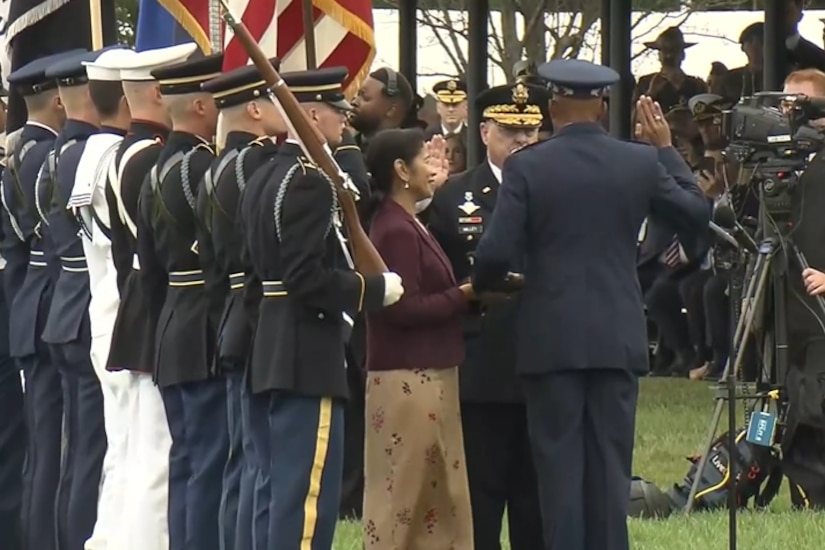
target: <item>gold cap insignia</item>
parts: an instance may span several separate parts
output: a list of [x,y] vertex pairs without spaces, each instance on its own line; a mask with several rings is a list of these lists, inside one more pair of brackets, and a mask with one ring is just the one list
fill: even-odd
[[529,99],[529,93],[526,87],[522,83],[518,83],[513,89],[512,98],[515,104],[519,105],[523,105],[527,103]]
[[705,102],[699,101],[694,105],[694,112],[695,114],[699,114],[703,113],[706,109],[707,105]]
[[456,90],[457,88],[457,82],[453,80],[450,80],[447,84],[447,89],[452,92]]

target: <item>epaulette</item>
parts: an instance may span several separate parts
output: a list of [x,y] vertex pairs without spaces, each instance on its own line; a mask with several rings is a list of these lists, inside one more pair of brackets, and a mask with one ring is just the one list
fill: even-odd
[[343,145],[336,148],[333,154],[336,154],[343,151],[352,150],[358,151],[360,152],[361,150],[357,145],[353,144],[346,144],[348,145]]
[[313,162],[305,156],[300,156],[297,160],[299,166],[303,174],[307,174],[309,170],[320,171],[319,167]]
[[206,150],[213,155],[217,154],[216,153],[215,146],[212,144],[203,143],[199,143],[190,151],[193,156],[198,150]]
[[554,138],[556,136],[552,136],[546,140],[542,140],[526,145],[515,151],[510,155],[513,156],[518,155],[531,148],[544,143]]

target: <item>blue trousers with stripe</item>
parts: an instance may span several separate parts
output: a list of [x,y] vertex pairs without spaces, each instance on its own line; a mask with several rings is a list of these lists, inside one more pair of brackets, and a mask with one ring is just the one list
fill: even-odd
[[276,391],[271,397],[269,413],[271,466],[271,491],[269,545],[270,550],[331,550],[340,502],[343,463],[343,402],[329,398],[307,397]]
[[[243,527],[239,526],[236,541],[236,550],[247,548],[251,550],[268,550],[269,520],[269,510],[271,497],[270,478],[270,465],[269,394],[252,394],[246,381],[242,387],[242,406],[244,469],[242,476],[239,509],[239,522],[249,517],[250,524]],[[249,534],[243,541],[241,536],[245,532]]]
[[22,516],[25,549],[54,550],[56,546],[56,501],[61,465],[63,406],[63,395],[60,376],[56,367],[37,355],[16,359],[25,376],[25,394],[24,401],[27,431],[29,436],[24,470]]
[[229,439],[226,400],[226,382],[222,377],[164,388],[162,392],[172,439],[172,447],[170,453],[169,494],[169,516],[170,550],[220,550],[220,531],[219,526],[224,467],[229,451]]

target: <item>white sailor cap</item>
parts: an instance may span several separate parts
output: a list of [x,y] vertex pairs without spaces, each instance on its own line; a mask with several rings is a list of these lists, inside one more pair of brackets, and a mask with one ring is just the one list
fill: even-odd
[[194,42],[190,42],[169,47],[149,50],[139,52],[122,66],[120,72],[120,80],[125,81],[155,81],[151,73],[156,69],[185,61],[197,50],[197,46]]
[[134,57],[138,55],[134,50],[126,48],[116,48],[105,51],[101,54],[93,61],[82,62],[86,69],[86,75],[90,81],[121,81],[121,69],[129,63]]

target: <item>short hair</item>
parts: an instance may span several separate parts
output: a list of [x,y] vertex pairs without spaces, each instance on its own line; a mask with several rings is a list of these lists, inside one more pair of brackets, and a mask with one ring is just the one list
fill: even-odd
[[800,82],[810,82],[820,94],[825,95],[825,73],[817,69],[809,68],[791,72],[785,80],[784,84]]
[[711,65],[710,75],[723,75],[729,72],[728,68],[723,63],[718,61],[714,61]]
[[757,39],[764,42],[764,23],[760,22],[756,22],[746,27],[741,33],[739,39],[739,44],[744,44],[749,41]]
[[31,113],[41,111],[49,106],[49,105],[58,94],[58,89],[53,89],[37,94],[23,97],[26,105],[27,110]]
[[123,86],[120,81],[100,81],[92,80],[88,85],[90,97],[93,104],[100,115],[104,118],[111,118],[118,114],[121,100],[124,96]]
[[[394,70],[396,78],[397,97],[402,101],[402,107],[405,112],[412,107],[414,99],[414,95],[412,87],[404,75]],[[389,72],[393,69],[381,68],[369,74],[370,77],[384,84],[385,89],[389,82]]]

